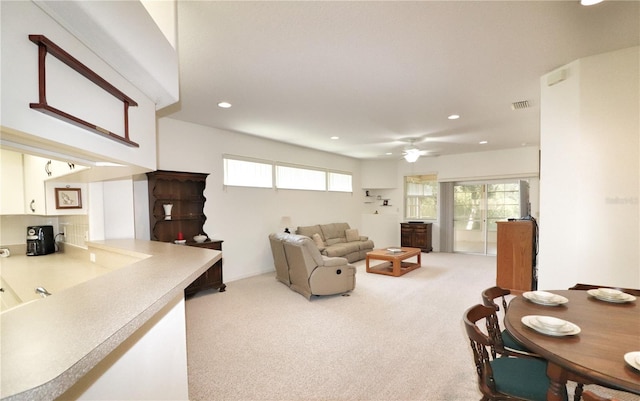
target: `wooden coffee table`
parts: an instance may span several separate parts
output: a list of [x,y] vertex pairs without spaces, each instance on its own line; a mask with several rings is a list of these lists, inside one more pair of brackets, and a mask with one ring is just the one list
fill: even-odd
[[[366,272],[393,276],[398,277],[418,268],[421,266],[421,249],[417,248],[403,247],[390,247],[392,248],[374,250],[366,254]],[[370,266],[370,260],[381,260],[386,262],[374,266]],[[417,257],[417,263],[402,262],[413,257]],[[401,249],[401,252],[392,252],[387,249]]]

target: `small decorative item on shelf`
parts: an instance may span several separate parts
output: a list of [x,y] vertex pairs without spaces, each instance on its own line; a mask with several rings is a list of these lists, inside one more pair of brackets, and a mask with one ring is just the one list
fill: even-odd
[[171,212],[173,205],[174,204],[164,204],[163,206],[165,214],[165,220],[171,220]]
[[177,237],[177,239],[173,242],[176,244],[182,245],[186,244],[186,239],[185,241],[184,236],[182,232],[178,232]]
[[185,241],[184,236],[182,232],[178,232],[177,237],[177,239],[173,242],[176,244],[182,245],[186,244],[186,239]]
[[203,234],[200,234],[193,237],[193,238],[196,243],[204,243],[207,238],[207,236]]
[[386,200],[383,200],[383,206],[389,206],[388,202],[390,201],[388,199],[384,199]]

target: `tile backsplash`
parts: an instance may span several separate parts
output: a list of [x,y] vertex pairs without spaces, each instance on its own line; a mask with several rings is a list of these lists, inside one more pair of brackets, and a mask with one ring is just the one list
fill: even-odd
[[[85,241],[86,236],[89,230],[88,215],[50,216],[12,215],[0,215],[0,246],[4,246],[22,244],[26,244],[26,227],[37,225],[52,225],[56,236],[56,241],[74,245],[86,248]],[[57,235],[64,232],[64,239]]]
[[72,215],[68,216],[59,216],[59,228],[60,232],[64,233],[65,243],[82,247],[86,247],[85,241],[88,237],[89,227],[87,215]]

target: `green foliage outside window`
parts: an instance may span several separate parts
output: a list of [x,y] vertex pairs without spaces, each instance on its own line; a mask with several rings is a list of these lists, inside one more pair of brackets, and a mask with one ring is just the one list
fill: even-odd
[[419,175],[415,176],[405,176],[405,219],[414,219],[437,220],[437,208],[438,186],[436,175]]

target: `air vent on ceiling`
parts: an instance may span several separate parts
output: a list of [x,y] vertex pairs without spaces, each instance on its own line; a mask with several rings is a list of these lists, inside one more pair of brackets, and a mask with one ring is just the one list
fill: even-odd
[[530,106],[529,102],[526,100],[523,101],[513,102],[511,106],[512,110],[517,110],[529,108]]

